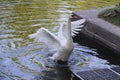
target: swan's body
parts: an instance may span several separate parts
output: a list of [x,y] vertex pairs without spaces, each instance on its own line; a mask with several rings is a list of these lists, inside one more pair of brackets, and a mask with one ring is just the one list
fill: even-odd
[[[71,18],[69,18],[68,23],[68,25],[65,25],[65,24],[59,28],[58,36],[55,35],[46,29],[45,28],[41,28],[35,33],[28,36],[31,38],[35,38],[35,41],[39,42],[43,42],[47,44],[50,49],[51,50],[55,52],[51,58],[52,59],[56,61],[62,61],[66,62],[68,59],[70,55],[71,54],[74,47],[73,42],[72,36],[76,36],[75,35],[77,32],[78,31],[82,30],[78,28],[81,27],[83,27],[83,25],[78,25],[74,26],[73,25],[71,29]],[[78,24],[83,24],[85,21],[86,20],[81,20],[81,23]]]

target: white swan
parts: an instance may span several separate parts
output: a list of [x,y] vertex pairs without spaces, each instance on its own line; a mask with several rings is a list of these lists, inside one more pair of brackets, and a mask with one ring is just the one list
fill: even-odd
[[[41,28],[35,33],[28,36],[31,38],[35,38],[35,41],[38,42],[43,42],[47,44],[50,49],[51,50],[55,52],[52,57],[49,57],[55,61],[60,61],[67,62],[68,59],[70,55],[71,54],[74,47],[73,42],[72,36],[75,36],[77,32],[81,30],[80,28],[84,26],[80,24],[83,24],[85,21],[85,19],[80,20],[74,23],[74,22],[71,22],[71,18],[68,19],[68,23],[67,25],[65,24],[59,28],[58,34],[57,36],[46,29],[45,28]],[[72,23],[72,25],[70,24]]]

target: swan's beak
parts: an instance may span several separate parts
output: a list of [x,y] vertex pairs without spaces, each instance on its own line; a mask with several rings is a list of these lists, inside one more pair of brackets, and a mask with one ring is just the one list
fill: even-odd
[[75,15],[71,15],[72,17],[72,19],[78,19],[79,17]]
[[71,16],[71,20],[73,21],[81,19],[79,17],[73,14]]

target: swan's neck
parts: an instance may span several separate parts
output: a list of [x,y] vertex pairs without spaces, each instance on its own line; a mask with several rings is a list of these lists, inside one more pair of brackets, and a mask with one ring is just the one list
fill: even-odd
[[72,38],[71,29],[71,18],[68,19],[68,24],[67,29],[68,27],[67,31],[68,29],[68,38],[71,39]]

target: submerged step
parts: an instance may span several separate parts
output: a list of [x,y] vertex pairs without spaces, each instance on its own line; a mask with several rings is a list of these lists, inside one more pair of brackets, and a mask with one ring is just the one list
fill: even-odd
[[[84,80],[120,80],[120,74],[119,76],[120,71],[120,67],[114,67],[116,68],[107,69],[109,68],[103,69],[92,70],[79,72],[74,72],[74,75],[78,77],[79,79]],[[118,71],[117,72],[115,71],[117,68]]]

